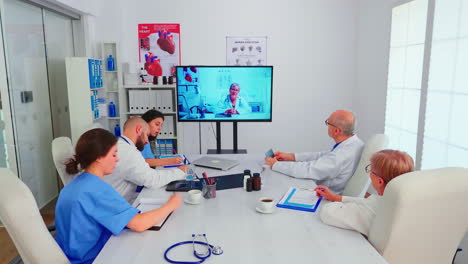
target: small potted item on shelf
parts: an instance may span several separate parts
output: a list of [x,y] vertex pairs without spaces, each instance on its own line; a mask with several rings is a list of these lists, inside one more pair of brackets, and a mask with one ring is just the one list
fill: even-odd
[[152,76],[150,76],[147,72],[144,67],[141,67],[140,72],[140,78],[141,84],[152,84]]

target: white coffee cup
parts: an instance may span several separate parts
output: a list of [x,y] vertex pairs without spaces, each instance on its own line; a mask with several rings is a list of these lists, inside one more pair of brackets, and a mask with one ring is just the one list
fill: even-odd
[[188,195],[187,200],[192,203],[199,203],[201,200],[202,194],[200,190],[190,190],[189,192],[188,190]]
[[273,211],[274,205],[274,199],[269,197],[263,197],[259,199],[259,203],[258,208],[262,211],[268,213]]

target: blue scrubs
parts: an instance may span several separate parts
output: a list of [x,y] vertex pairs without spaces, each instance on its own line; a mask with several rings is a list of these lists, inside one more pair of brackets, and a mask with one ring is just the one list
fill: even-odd
[[56,207],[56,241],[73,264],[82,263],[92,263],[112,234],[117,235],[124,229],[129,222],[139,211],[133,207],[119,194],[115,191],[113,187],[95,175],[85,172],[78,176],[62,189],[59,196]]
[[145,160],[146,159],[155,159],[155,157],[151,149],[151,147],[149,143],[145,145],[144,150],[141,151],[141,153]]

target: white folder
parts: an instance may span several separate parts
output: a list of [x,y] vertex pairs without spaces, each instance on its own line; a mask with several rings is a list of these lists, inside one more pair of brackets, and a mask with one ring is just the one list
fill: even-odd
[[143,99],[142,103],[143,109],[142,113],[143,113],[151,109],[151,107],[150,94],[151,90],[143,90],[142,93],[142,99]]
[[162,90],[163,106],[163,111],[167,113],[169,112],[173,112],[174,110],[172,104],[172,91],[170,90]]
[[154,90],[150,90],[149,93],[149,103],[150,109],[154,109],[157,110],[157,104],[156,91]]
[[141,113],[142,111],[141,93],[141,90],[137,90],[136,89],[134,98],[135,108],[135,113]]
[[128,94],[129,100],[128,99],[129,105],[129,112],[131,113],[135,113],[136,109],[135,111],[135,91],[133,90],[128,90]]
[[173,137],[175,136],[174,123],[174,117],[171,115],[166,115],[165,117],[165,121],[163,126],[165,130],[165,133],[167,133],[166,137]]
[[155,94],[157,99],[156,98],[157,106],[157,110],[163,112],[163,106],[162,108],[163,100],[161,93],[161,90],[155,90]]

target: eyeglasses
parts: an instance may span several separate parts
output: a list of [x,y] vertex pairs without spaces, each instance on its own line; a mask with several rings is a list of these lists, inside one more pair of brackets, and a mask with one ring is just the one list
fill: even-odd
[[336,128],[340,128],[338,127],[337,126],[330,123],[329,122],[327,118],[325,121],[325,125],[328,126],[332,126]]
[[365,172],[369,174],[372,172],[374,175],[378,176],[376,173],[371,170],[371,164],[367,165],[365,168]]
[[240,91],[240,89],[236,89],[230,88],[230,90],[238,92]]

